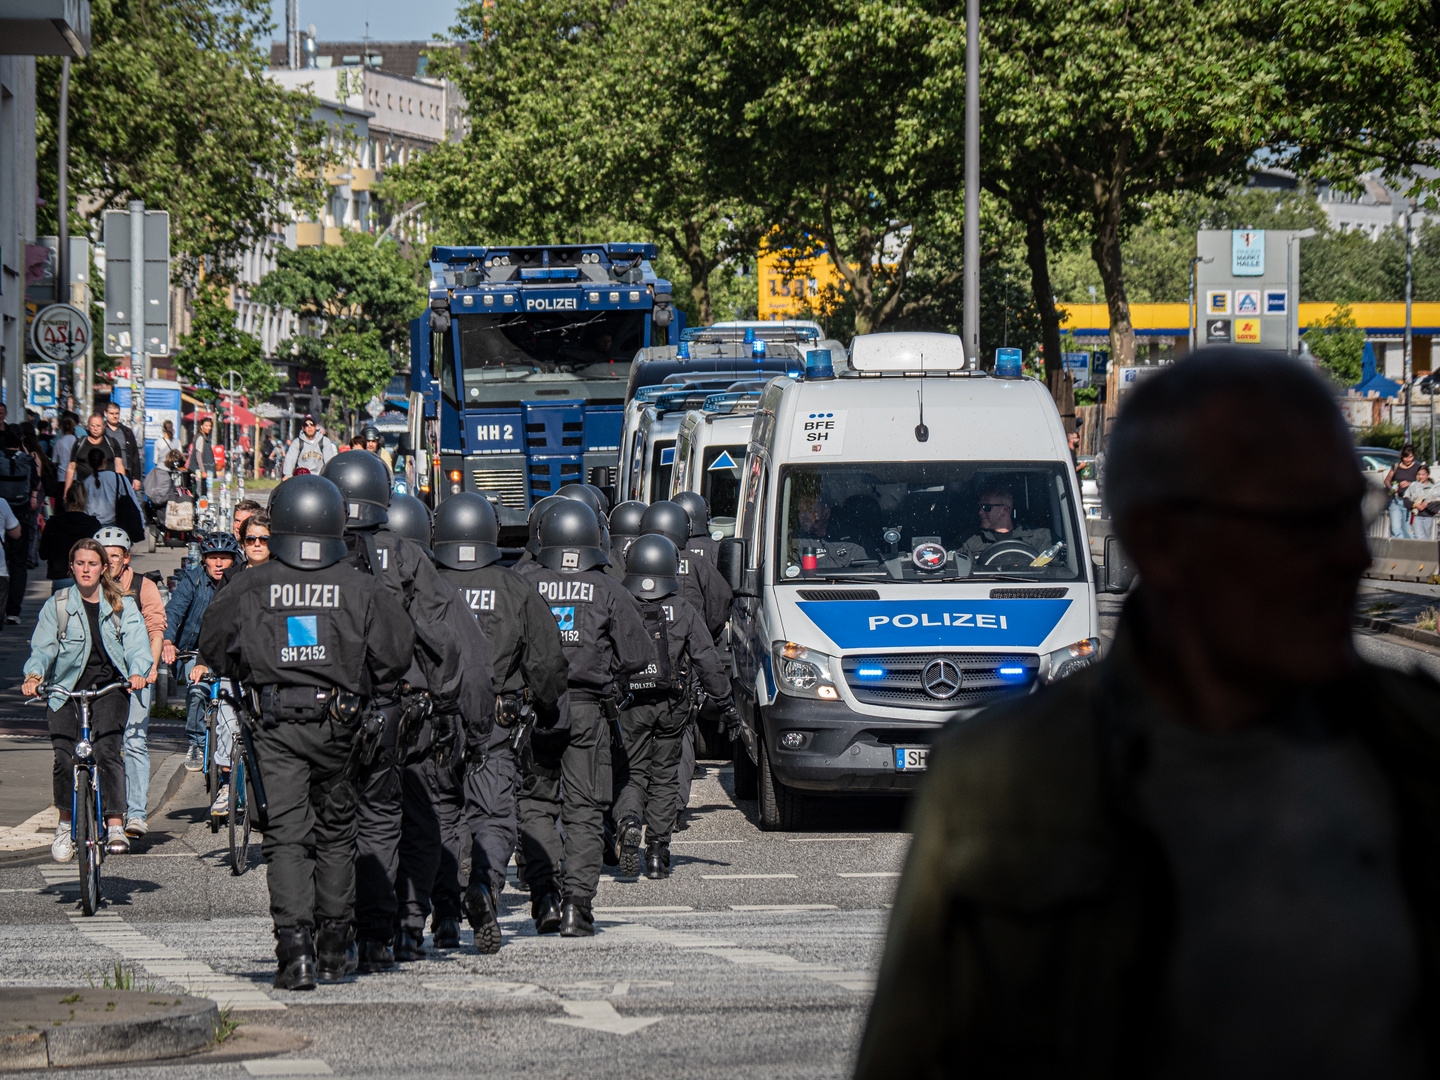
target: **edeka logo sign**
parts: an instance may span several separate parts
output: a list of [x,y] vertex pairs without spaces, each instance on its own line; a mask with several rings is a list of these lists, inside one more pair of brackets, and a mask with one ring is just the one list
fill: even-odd
[[1038,648],[1073,603],[1070,599],[1030,600],[960,600],[800,602],[797,607],[841,649],[952,647],[976,646],[1022,648]]

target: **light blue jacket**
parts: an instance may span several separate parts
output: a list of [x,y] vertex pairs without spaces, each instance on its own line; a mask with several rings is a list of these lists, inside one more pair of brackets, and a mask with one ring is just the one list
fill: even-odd
[[[31,653],[23,668],[25,677],[35,675],[73,691],[85,667],[90,651],[89,624],[78,586],[72,586],[67,591],[51,596],[42,607],[31,641]],[[116,618],[111,612],[102,595],[100,616],[102,645],[114,666],[125,675],[147,675],[153,663],[149,635],[139,608],[131,596],[124,597],[122,613]],[[64,640],[58,639],[56,601],[60,595],[66,596],[67,621]],[[59,710],[65,703],[64,697],[52,693],[48,701],[52,709]]]

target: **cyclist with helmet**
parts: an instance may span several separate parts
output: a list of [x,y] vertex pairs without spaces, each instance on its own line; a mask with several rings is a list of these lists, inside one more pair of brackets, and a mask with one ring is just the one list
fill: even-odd
[[322,477],[302,475],[281,483],[270,499],[270,560],[236,576],[223,602],[207,610],[197,644],[218,673],[259,690],[259,716],[252,735],[257,767],[267,801],[263,844],[278,962],[275,988],[306,991],[321,981],[336,981],[355,970],[358,959],[354,948],[356,791],[350,764],[357,733],[375,697],[392,693],[410,662],[414,641],[410,620],[384,584],[344,565],[346,504],[334,484]]
[[[208,534],[200,543],[201,563],[181,574],[167,606],[167,620],[161,654],[163,662],[174,665],[177,650],[187,651],[195,649],[204,615],[215,594],[225,580],[225,571],[235,564],[239,557],[239,547],[232,535]],[[192,663],[186,673],[190,684],[187,696],[186,732],[189,744],[184,767],[190,771],[200,771],[205,768],[204,745],[206,733],[203,719],[209,695],[197,681],[206,671]]]
[[646,504],[637,500],[631,500],[616,505],[609,515],[608,523],[611,540],[609,565],[606,572],[622,581],[625,574],[625,558],[628,548],[641,533],[641,523],[647,508]]
[[654,880],[670,876],[669,841],[676,817],[681,761],[681,735],[689,720],[686,684],[693,668],[707,694],[725,703],[724,722],[728,731],[739,732],[740,720],[733,704],[728,676],[698,611],[678,594],[678,554],[671,540],[653,533],[639,538],[628,549],[624,587],[639,601],[642,617],[653,645],[649,667],[629,679],[630,704],[621,714],[620,724],[625,760],[615,771],[617,794],[612,812],[617,824],[617,854],[622,876],[639,874],[639,849],[644,825],[646,876]]
[[[141,691],[153,662],[149,639],[139,606],[109,578],[107,553],[94,539],[77,540],[70,552],[71,586],[53,594],[42,606],[24,669],[23,695],[34,697],[41,683],[47,681],[67,691],[101,688],[125,680],[131,693]],[[130,847],[120,822],[126,801],[121,737],[129,713],[125,693],[113,692],[95,700],[91,708],[91,739],[100,781],[102,810],[106,823],[106,849],[113,854],[124,854]],[[50,851],[56,862],[67,862],[75,855],[71,831],[74,755],[81,728],[78,707],[59,693],[50,694],[47,722],[54,752],[53,797],[60,817]]]
[[146,812],[150,777],[150,763],[148,749],[148,725],[153,685],[157,675],[167,619],[165,605],[156,583],[148,578],[136,575],[130,564],[132,543],[127,531],[110,525],[99,530],[93,538],[107,551],[109,574],[123,594],[133,598],[139,607],[150,639],[152,663],[147,675],[145,688],[131,694],[127,722],[122,736],[126,783],[126,809],[124,830],[129,838],[138,838],[147,832]]
[[644,669],[650,660],[650,640],[634,599],[603,569],[608,562],[597,514],[586,502],[565,499],[547,510],[539,523],[540,556],[521,571],[548,605],[556,621],[568,666],[569,710],[564,722],[532,734],[523,764],[525,771],[518,803],[520,836],[537,932],[585,937],[594,935],[593,908],[605,845],[603,835],[605,813],[612,799],[611,727],[618,719],[617,694],[628,675]]
[[434,558],[442,576],[454,584],[488,637],[494,658],[493,678],[497,722],[486,741],[471,738],[466,757],[470,762],[457,795],[465,816],[445,837],[447,852],[434,893],[437,921],[459,916],[461,900],[459,869],[467,845],[472,867],[463,900],[478,952],[492,954],[500,950],[501,938],[497,904],[518,834],[516,797],[519,775],[512,742],[517,725],[530,723],[525,710],[531,710],[537,730],[552,730],[561,718],[568,668],[555,618],[537,590],[517,573],[499,565],[498,524],[493,507],[482,496],[466,492],[444,500],[436,512],[433,535]]

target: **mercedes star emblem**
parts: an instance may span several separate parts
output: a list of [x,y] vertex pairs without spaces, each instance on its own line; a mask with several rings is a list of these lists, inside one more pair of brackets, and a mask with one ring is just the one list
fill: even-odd
[[944,658],[931,661],[923,670],[921,680],[924,691],[933,698],[944,700],[954,697],[961,688],[961,673],[957,663]]

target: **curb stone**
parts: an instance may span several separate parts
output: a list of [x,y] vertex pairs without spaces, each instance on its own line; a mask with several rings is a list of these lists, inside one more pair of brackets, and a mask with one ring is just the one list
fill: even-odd
[[[120,991],[89,987],[0,987],[0,1014],[8,1019],[0,1028],[0,1070],[70,1066],[88,1066],[153,1060],[194,1053],[212,1044],[219,1016],[215,1001],[154,991]],[[94,1002],[87,1014],[85,1003]]]
[[1440,633],[1429,631],[1383,619],[1367,616],[1355,616],[1355,625],[1419,643],[1440,648]]

